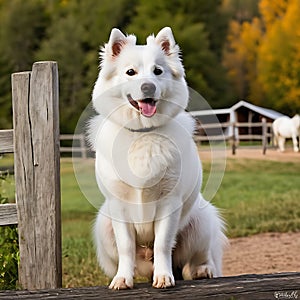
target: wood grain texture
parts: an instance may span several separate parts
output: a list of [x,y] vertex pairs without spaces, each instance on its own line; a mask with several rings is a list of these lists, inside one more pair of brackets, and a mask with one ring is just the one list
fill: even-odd
[[0,207],[0,226],[17,224],[18,223],[17,212],[16,204],[1,204]]
[[61,229],[60,204],[59,130],[58,107],[58,71],[56,62],[40,62],[34,64],[31,72],[16,73],[12,75],[13,118],[14,122],[15,137],[14,141],[15,157],[16,197],[18,214],[20,255],[19,280],[21,286],[25,289],[55,288],[61,286]]
[[13,130],[11,129],[9,130],[0,130],[0,153],[11,153],[14,151],[13,136]]
[[115,299],[190,299],[194,300],[205,299],[241,299],[245,300],[278,299],[296,299],[300,294],[300,273],[286,273],[284,274],[248,275],[208,279],[193,281],[177,281],[175,287],[166,289],[156,289],[152,288],[150,283],[137,284],[132,290],[125,290],[113,291],[105,287],[95,287],[75,288],[33,291],[0,291],[0,299],[21,299],[25,300],[40,299],[83,299],[87,300],[98,299],[106,300]]

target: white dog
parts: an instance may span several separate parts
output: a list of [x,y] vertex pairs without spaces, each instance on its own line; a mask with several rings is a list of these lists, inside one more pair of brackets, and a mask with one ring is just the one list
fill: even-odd
[[275,120],[272,125],[274,135],[274,139],[275,145],[278,145],[279,151],[284,152],[285,150],[285,142],[286,138],[292,138],[294,152],[299,152],[298,142],[297,138],[300,137],[300,117],[297,113],[293,118],[290,118],[286,116],[280,117]]
[[193,139],[194,121],[190,115],[185,112],[189,97],[188,90],[184,77],[184,69],[179,56],[179,48],[176,44],[170,27],[165,27],[154,38],[153,34],[147,38],[147,45],[136,45],[136,38],[132,35],[126,36],[117,29],[112,29],[109,41],[101,51],[101,69],[93,91],[93,106],[100,115],[92,120],[90,126],[90,139],[96,152],[96,174],[98,185],[105,197],[105,201],[98,214],[94,229],[98,260],[105,273],[113,278],[109,288],[114,289],[132,288],[134,275],[146,276],[153,279],[153,287],[160,288],[175,286],[175,279],[195,279],[205,277],[221,276],[223,247],[226,242],[226,238],[223,232],[223,223],[216,209],[199,194],[202,178],[201,166]]

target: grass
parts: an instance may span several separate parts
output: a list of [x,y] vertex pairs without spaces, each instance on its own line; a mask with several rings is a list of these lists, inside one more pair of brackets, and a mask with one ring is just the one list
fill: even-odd
[[229,237],[246,236],[263,232],[277,232],[298,231],[300,228],[300,202],[299,177],[300,167],[299,162],[276,162],[272,161],[240,160],[229,159],[227,162],[226,172],[220,188],[213,202],[222,209],[223,213],[228,225],[228,233]]
[[[246,236],[262,232],[283,232],[300,230],[300,195],[299,182],[300,166],[299,162],[282,162],[242,159],[228,159],[225,174],[221,186],[212,202],[218,207],[222,209],[222,213],[228,225],[228,237]],[[75,165],[84,194],[79,187],[74,174],[72,162],[68,159],[62,159],[61,168],[62,200],[62,226],[63,248],[63,283],[64,287],[80,286],[108,285],[109,279],[103,275],[98,266],[92,240],[92,226],[97,210],[94,205],[98,207],[103,199],[95,186],[93,163],[89,161]],[[209,163],[204,162],[204,180],[208,177]],[[86,199],[85,195],[98,201],[93,205]]]
[[[74,173],[72,161],[69,159],[63,159],[61,166],[61,179],[62,201],[62,237],[63,259],[63,286],[67,287],[72,286],[87,286],[104,284],[108,284],[108,280],[101,271],[98,265],[92,241],[92,225],[96,215],[97,210],[86,198],[79,187]],[[88,168],[81,174],[83,179],[89,179],[93,172],[93,165]],[[87,180],[84,184],[90,184]]]

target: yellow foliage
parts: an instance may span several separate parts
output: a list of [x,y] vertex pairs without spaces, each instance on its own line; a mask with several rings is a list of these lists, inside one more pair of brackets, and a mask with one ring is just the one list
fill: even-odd
[[281,19],[284,15],[289,5],[289,0],[261,0],[259,3],[259,10],[262,16],[263,20],[264,23],[267,29],[268,30],[276,21]]
[[267,30],[262,44],[259,50],[258,60],[259,72],[259,79],[266,93],[273,103],[275,108],[280,109],[288,109],[292,114],[300,109],[300,51],[300,31],[299,26],[300,4],[299,0],[288,0],[287,6],[282,14],[280,19],[273,19],[273,24],[268,24],[270,25]]
[[227,45],[224,52],[224,63],[233,84],[238,91],[255,103],[260,104],[264,103],[283,112],[292,114],[300,111],[300,28],[299,24],[300,8],[300,0],[260,0],[259,7],[261,18],[254,18],[249,22],[244,22],[241,24],[235,21],[231,22],[227,38]]

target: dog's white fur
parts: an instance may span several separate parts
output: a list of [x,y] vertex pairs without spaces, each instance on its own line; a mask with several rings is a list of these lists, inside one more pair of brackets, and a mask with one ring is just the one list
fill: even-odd
[[273,129],[275,146],[276,145],[278,145],[279,151],[284,152],[285,150],[285,142],[286,138],[292,138],[294,152],[298,152],[299,151],[298,142],[297,138],[300,137],[300,117],[297,113],[293,118],[285,117],[287,116],[280,117],[275,120],[272,125]]
[[[188,90],[184,77],[184,69],[179,56],[179,48],[176,44],[170,27],[165,27],[155,36],[147,37],[147,44],[142,46],[136,45],[136,39],[134,35],[126,36],[116,28],[112,30],[109,41],[101,51],[101,69],[93,91],[93,105],[100,115],[94,118],[90,125],[90,139],[96,152],[96,175],[98,184],[106,199],[98,214],[94,229],[98,260],[105,273],[113,278],[109,288],[120,289],[133,287],[133,278],[136,274],[153,278],[153,287],[162,288],[175,285],[174,274],[179,270],[184,280],[205,277],[221,276],[223,247],[226,242],[223,223],[216,208],[201,197],[200,191],[202,179],[202,171],[196,148],[192,138],[194,127],[194,120],[185,111],[188,101]],[[140,107],[134,107],[128,100],[137,101],[149,97],[155,100],[156,114],[153,104],[145,105],[145,111]],[[146,83],[151,91],[141,88]]]

